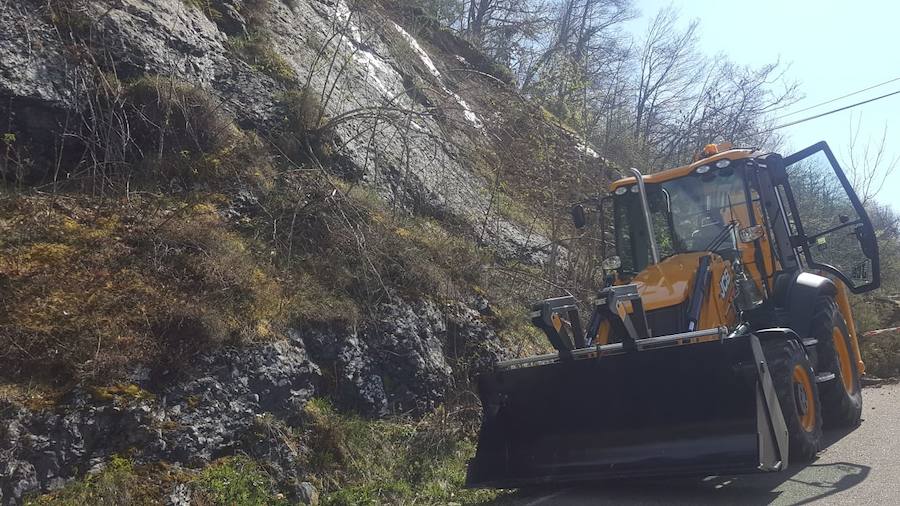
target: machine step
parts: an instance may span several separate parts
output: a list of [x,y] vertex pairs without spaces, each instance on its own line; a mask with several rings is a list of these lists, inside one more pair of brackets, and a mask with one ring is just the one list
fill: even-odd
[[818,343],[817,339],[813,338],[806,338],[802,340],[804,347],[811,347],[817,345]]
[[816,383],[822,383],[830,381],[835,379],[836,375],[832,372],[819,372],[816,376]]

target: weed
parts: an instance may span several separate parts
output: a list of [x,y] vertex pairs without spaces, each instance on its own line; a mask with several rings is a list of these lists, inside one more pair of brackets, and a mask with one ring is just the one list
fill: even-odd
[[470,410],[462,409],[452,412],[442,408],[418,421],[398,419],[392,420],[366,420],[353,416],[337,413],[328,402],[317,399],[310,402],[304,410],[305,426],[309,428],[310,463],[324,492],[324,503],[335,505],[375,504],[446,503],[450,501],[470,503],[496,496],[496,492],[464,490],[465,464],[474,452],[474,425]]
[[77,505],[88,504],[99,506],[149,505],[158,503],[158,499],[161,495],[161,491],[157,489],[154,483],[143,479],[139,474],[131,460],[118,456],[114,456],[104,469],[97,474],[89,475],[80,480],[72,482],[61,490],[28,500],[24,504],[35,506]]
[[192,484],[198,493],[200,504],[207,504],[237,506],[253,506],[286,505],[287,501],[276,491],[272,480],[260,467],[257,463],[248,457],[240,456],[234,456],[221,459],[211,464],[202,471]]

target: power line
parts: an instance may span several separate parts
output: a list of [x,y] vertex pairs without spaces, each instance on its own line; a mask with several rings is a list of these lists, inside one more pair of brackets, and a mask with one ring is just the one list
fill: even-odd
[[828,100],[813,105],[802,109],[784,114],[775,118],[776,120],[801,113],[821,106],[841,100],[845,98],[889,84],[893,82],[900,81],[900,77],[897,77],[874,85]]
[[892,92],[876,97],[859,102],[850,105],[835,109],[787,123],[773,127],[769,129],[758,132],[756,133],[766,133],[783,128],[796,125],[808,121],[839,112],[849,109],[872,102],[895,95],[900,94],[900,89]]

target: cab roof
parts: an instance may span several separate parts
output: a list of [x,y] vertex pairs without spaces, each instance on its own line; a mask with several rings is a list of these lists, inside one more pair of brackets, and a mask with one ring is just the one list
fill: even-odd
[[[742,148],[732,149],[704,158],[700,159],[690,164],[653,173],[644,175],[644,182],[648,184],[665,182],[685,176],[692,173],[698,167],[713,163],[719,160],[726,159],[733,161],[748,158],[759,152],[754,149]],[[610,184],[609,191],[612,192],[622,186],[629,186],[636,183],[635,177],[631,176],[614,181]]]

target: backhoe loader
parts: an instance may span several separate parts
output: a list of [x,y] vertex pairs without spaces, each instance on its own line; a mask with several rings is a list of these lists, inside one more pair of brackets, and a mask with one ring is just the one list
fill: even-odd
[[704,148],[700,159],[688,165],[645,175],[633,168],[629,176],[612,183],[607,193],[584,200],[571,208],[576,228],[597,224],[598,243],[616,249],[602,261],[605,283],[593,302],[590,316],[583,321],[573,296],[549,298],[533,306],[532,322],[545,332],[556,352],[500,362],[477,380],[483,415],[476,454],[467,467],[467,486],[509,488],[532,484],[645,476],[712,475],[781,471],[790,463],[812,460],[819,448],[823,427],[853,427],[860,422],[862,403],[860,378],[864,371],[848,296],[874,290],[880,283],[878,248],[872,224],[827,144],[821,142],[790,156],[713,144]]

